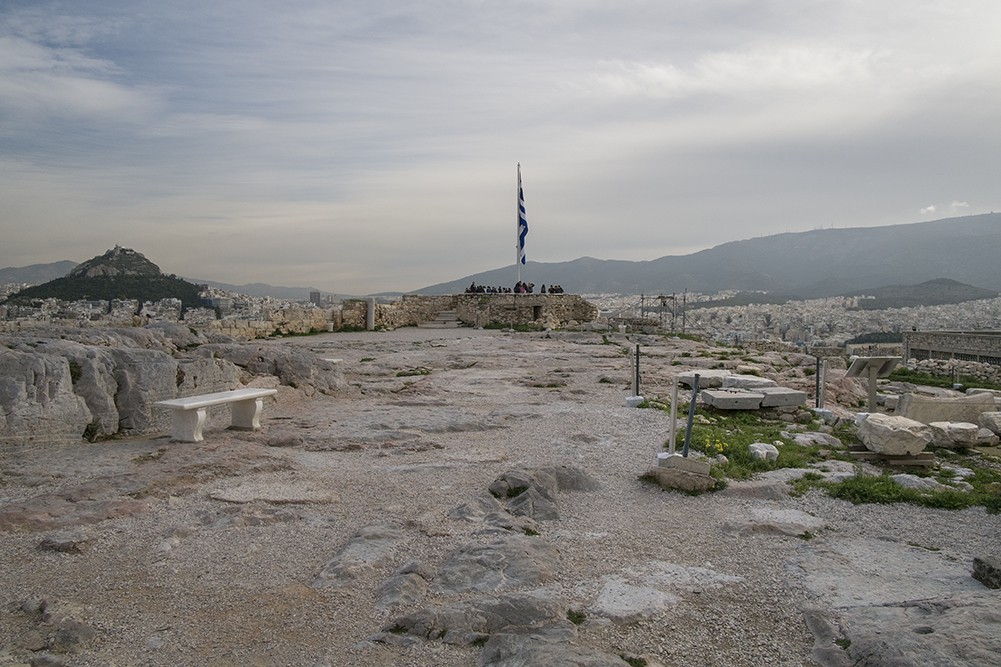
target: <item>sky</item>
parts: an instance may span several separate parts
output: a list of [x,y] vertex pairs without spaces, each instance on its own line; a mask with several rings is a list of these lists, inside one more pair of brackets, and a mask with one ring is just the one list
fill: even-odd
[[1001,4],[995,0],[751,0],[211,0],[0,0],[0,268],[92,258],[119,244],[142,253],[164,271],[192,279],[312,287],[342,295],[410,290],[509,265],[516,280],[517,166],[520,162],[529,228],[525,255],[534,262],[563,262],[583,256],[637,261],[686,254],[727,242],[785,232],[909,223],[1001,210]]

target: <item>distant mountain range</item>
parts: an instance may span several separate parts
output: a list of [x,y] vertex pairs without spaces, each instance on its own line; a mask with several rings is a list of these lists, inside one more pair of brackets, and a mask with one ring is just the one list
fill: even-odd
[[[725,290],[764,291],[798,299],[842,295],[888,285],[915,284],[945,278],[994,291],[1001,291],[1001,261],[997,258],[1001,242],[1001,212],[932,221],[870,228],[844,228],[780,234],[727,243],[689,255],[664,257],[648,261],[601,260],[589,257],[558,263],[529,262],[522,270],[522,277],[538,286],[556,284],[573,293],[668,294],[685,290],[710,294]],[[461,292],[472,282],[490,286],[514,286],[514,266],[508,266],[415,290],[421,294],[443,294]]]
[[[522,270],[522,277],[539,285],[560,284],[569,293],[667,294],[685,291],[712,293],[726,290],[769,292],[771,300],[816,298],[860,293],[872,294],[882,286],[918,285],[943,278],[983,289],[986,295],[1001,292],[1001,262],[997,257],[1001,242],[1001,212],[924,222],[879,227],[828,229],[773,235],[732,242],[689,255],[669,256],[647,261],[604,260],[587,257],[559,263],[529,262]],[[513,287],[515,269],[511,265],[414,290],[412,294],[440,294],[461,293],[473,282],[483,285]],[[19,268],[0,269],[0,282],[38,283],[64,276],[77,265],[65,261]],[[260,283],[237,285],[194,279],[189,281],[237,293],[306,301],[312,288],[278,287]]]
[[0,269],[0,284],[15,283],[24,283],[33,285],[43,283],[67,275],[79,263],[67,260],[44,264],[36,264],[23,267],[13,267]]

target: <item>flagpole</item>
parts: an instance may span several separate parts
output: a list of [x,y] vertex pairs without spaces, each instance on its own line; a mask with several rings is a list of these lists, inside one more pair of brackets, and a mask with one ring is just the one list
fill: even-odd
[[520,238],[521,224],[521,182],[520,161],[517,166],[516,212],[516,261],[515,261],[517,276],[517,283],[521,283],[521,242]]

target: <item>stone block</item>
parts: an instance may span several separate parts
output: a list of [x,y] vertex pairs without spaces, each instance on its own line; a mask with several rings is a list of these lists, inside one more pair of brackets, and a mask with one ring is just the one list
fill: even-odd
[[700,393],[704,403],[715,408],[725,410],[755,410],[760,409],[764,398],[764,393],[717,389],[711,389]]
[[735,374],[724,377],[722,383],[722,388],[745,389],[759,389],[765,387],[778,387],[777,382],[771,379],[752,375],[745,375]]
[[688,458],[678,454],[671,455],[665,452],[657,454],[658,467],[662,467],[675,468],[699,474],[706,475],[710,473],[711,464],[707,461],[693,458]]
[[980,582],[990,589],[1001,589],[1001,558],[997,557],[975,557],[973,561],[973,570],[972,574],[973,578]]
[[676,378],[678,382],[689,387],[693,386],[695,373],[699,375],[699,385],[700,389],[716,387],[722,387],[723,379],[731,374],[729,370],[706,370],[692,371],[688,371],[678,374]]
[[980,429],[977,424],[965,422],[949,422],[946,428],[949,439],[953,446],[959,448],[963,448],[972,447],[978,444],[979,431]]
[[1001,412],[993,411],[995,412],[984,412],[979,415],[977,422],[980,427],[988,429],[996,435],[1001,435]]
[[890,455],[913,455],[921,452],[932,442],[933,434],[930,427],[920,422],[900,416],[891,416],[874,413],[866,416],[858,426],[858,436],[869,451]]
[[649,474],[661,487],[688,492],[695,492],[708,491],[715,487],[715,481],[711,476],[701,474],[680,468],[663,466],[659,465],[651,469]]
[[1001,438],[990,430],[985,428],[981,428],[978,430],[977,445],[982,446],[996,447],[1001,442]]
[[981,394],[985,393],[990,394],[995,397],[996,400],[1001,400],[1001,390],[982,388],[968,388],[965,393],[968,395]]
[[804,405],[808,398],[806,393],[802,391],[784,387],[764,387],[758,390],[764,397],[761,403],[761,408],[776,407],[788,407]]
[[766,443],[751,443],[748,448],[752,458],[764,461],[773,461],[777,460],[779,453],[777,448],[773,445]]
[[924,396],[912,393],[902,395],[895,414],[926,424],[945,421],[977,423],[980,413],[997,411],[993,394],[987,393],[980,393],[954,397],[936,397]]

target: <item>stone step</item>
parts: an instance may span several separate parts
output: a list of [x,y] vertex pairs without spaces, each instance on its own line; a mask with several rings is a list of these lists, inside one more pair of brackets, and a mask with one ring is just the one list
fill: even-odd
[[462,325],[457,321],[442,321],[434,320],[418,324],[418,328],[457,328]]
[[457,312],[453,310],[438,312],[433,320],[419,324],[417,328],[456,328],[461,326],[456,313]]

